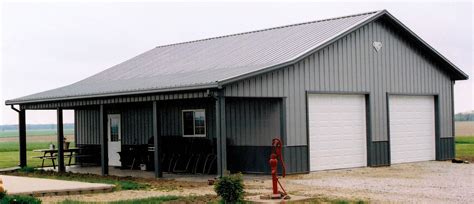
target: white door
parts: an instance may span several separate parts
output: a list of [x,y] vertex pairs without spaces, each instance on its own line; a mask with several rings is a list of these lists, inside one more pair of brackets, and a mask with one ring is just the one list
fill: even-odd
[[435,119],[434,96],[389,96],[389,114],[391,161],[392,164],[399,163],[434,160],[435,158]]
[[308,97],[308,120],[309,134],[310,156],[310,171],[358,167],[367,166],[366,118],[365,95],[323,94],[310,94]]
[[112,114],[108,115],[108,160],[109,166],[121,166],[120,157],[119,153],[117,153],[121,151],[121,119],[120,114]]

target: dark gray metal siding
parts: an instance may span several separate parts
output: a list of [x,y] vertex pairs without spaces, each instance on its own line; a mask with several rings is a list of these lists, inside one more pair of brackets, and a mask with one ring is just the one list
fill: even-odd
[[272,138],[281,138],[281,123],[280,119],[282,98],[237,98],[229,97],[224,100],[226,100],[226,125],[227,149],[227,154],[228,170],[235,172],[260,173],[269,173],[270,169],[268,162],[272,147],[271,146]]
[[79,145],[87,145],[100,144],[99,129],[99,109],[75,109],[74,116],[75,114],[75,123],[76,139],[75,143]]
[[369,166],[383,166],[388,165],[391,163],[390,162],[389,141],[377,141],[371,143],[369,149],[370,147],[370,152],[368,152],[369,156],[368,163]]
[[148,144],[151,137],[153,137],[152,120],[153,122],[152,108],[151,104],[141,104],[143,105],[133,106],[133,105],[128,108],[121,109],[117,112],[121,114],[122,141],[123,145]]
[[161,125],[161,136],[182,136],[182,110],[193,109],[205,109],[206,113],[206,134],[208,138],[215,138],[215,114],[214,99],[209,98],[205,99],[181,100],[162,102],[158,103]]
[[[451,80],[442,68],[432,62],[429,58],[410,42],[381,20],[377,20],[362,27],[323,49],[313,54],[296,64],[285,68],[231,84],[225,87],[225,96],[250,97],[286,97],[287,131],[286,146],[307,145],[305,109],[305,90],[321,91],[369,92],[370,96],[372,137],[372,141],[387,141],[387,124],[386,93],[404,93],[439,94],[441,107],[440,112],[440,137],[452,137],[451,108]],[[380,41],[384,44],[380,52],[375,51],[372,45],[372,41]]]
[[226,98],[226,128],[227,142],[229,145],[242,146],[271,146],[271,142],[273,138],[280,138],[280,105],[281,99],[272,99],[268,98],[264,99],[252,98]]
[[[121,105],[111,105],[105,107],[107,114],[121,114],[122,144],[127,145],[144,144],[148,144],[149,139],[153,137],[152,120],[152,108],[151,103],[130,103],[125,106]],[[161,125],[161,136],[182,136],[182,126],[182,116],[181,111],[187,109],[206,109],[206,129],[208,138],[215,138],[215,113],[213,99],[208,98],[206,99],[180,100],[162,102],[158,103]],[[99,144],[99,110],[90,108],[77,108],[75,111],[75,122],[77,125],[77,144]]]
[[287,173],[301,173],[308,172],[309,169],[308,164],[308,157],[309,153],[308,150],[308,146],[304,145],[305,146],[288,146],[284,147],[283,151],[285,166],[286,164],[286,169]]
[[450,137],[452,138],[440,138],[438,146],[437,145],[436,158],[438,160],[446,160],[453,159],[455,156],[455,150],[454,146],[455,144],[454,137]]

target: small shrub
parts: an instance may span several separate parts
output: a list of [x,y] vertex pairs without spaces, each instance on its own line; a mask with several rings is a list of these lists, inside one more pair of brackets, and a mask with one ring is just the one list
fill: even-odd
[[17,195],[6,195],[1,199],[0,200],[0,204],[41,204],[41,200],[37,198],[31,196]]
[[0,200],[1,200],[6,196],[6,192],[1,191],[0,194]]
[[244,192],[244,186],[242,176],[241,174],[233,174],[235,175],[224,176],[219,179],[216,183],[214,187],[214,189],[219,196],[227,203],[234,203],[242,200]]

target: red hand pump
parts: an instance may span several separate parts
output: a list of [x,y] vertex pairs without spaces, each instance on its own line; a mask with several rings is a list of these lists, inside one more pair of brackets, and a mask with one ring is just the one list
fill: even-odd
[[[282,169],[282,177],[285,177],[286,173],[286,169],[285,166],[281,152],[282,148],[282,143],[280,139],[276,138],[275,137],[272,141],[272,153],[270,157],[269,163],[271,168],[272,180],[273,193],[272,198],[281,198],[282,195],[287,195],[286,191],[285,190],[279,181],[277,176],[278,170],[277,172],[278,161],[282,162],[281,163]],[[280,186],[283,192],[282,194],[278,190],[278,185]]]

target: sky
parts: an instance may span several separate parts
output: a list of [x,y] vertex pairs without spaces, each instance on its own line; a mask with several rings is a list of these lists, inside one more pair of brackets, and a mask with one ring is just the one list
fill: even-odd
[[[449,3],[436,1],[426,2],[407,1],[403,2],[390,1],[356,2],[257,2],[180,2],[176,3],[164,2],[90,2],[19,2],[3,1],[0,5],[1,52],[0,59],[0,124],[17,124],[18,117],[16,112],[4,105],[5,100],[11,99],[71,84],[133,57],[157,46],[162,45],[278,26],[378,10],[386,9],[403,23],[470,76],[474,79],[473,62],[473,4],[468,1],[453,1]],[[474,109],[474,80],[458,81],[455,86],[455,112],[463,112]],[[55,111],[27,111],[27,123],[43,124],[56,122]],[[70,123],[74,120],[72,111],[66,111],[64,117],[64,122]]]

